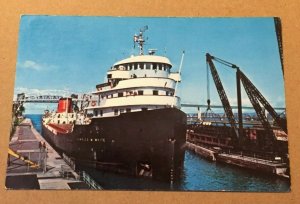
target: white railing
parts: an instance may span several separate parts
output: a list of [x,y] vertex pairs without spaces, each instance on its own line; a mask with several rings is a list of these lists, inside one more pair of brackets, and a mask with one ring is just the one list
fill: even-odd
[[178,97],[171,96],[151,95],[134,95],[136,96],[130,95],[132,96],[127,96],[121,97],[111,98],[100,101],[100,105],[96,106],[91,106],[86,109],[103,108],[105,108],[123,106],[127,106],[146,105],[151,105],[156,106],[154,105],[161,106],[172,106],[173,103],[175,107],[180,107],[180,98]]
[[90,188],[94,189],[103,190],[103,188],[98,184],[93,180],[95,179],[93,179],[84,171],[82,171],[81,178]]
[[152,87],[163,88],[174,89],[175,87],[175,82],[173,79],[167,78],[150,78],[152,77],[146,78],[142,77],[140,78],[136,78],[125,80],[120,81],[115,87],[107,86],[101,88],[101,90],[92,93],[95,94],[100,93],[108,91],[111,91],[125,89],[131,89],[135,88]]

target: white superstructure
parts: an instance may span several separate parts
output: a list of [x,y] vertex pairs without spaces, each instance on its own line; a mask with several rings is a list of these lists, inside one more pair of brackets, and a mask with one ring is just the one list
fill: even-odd
[[172,64],[168,58],[161,56],[156,56],[154,50],[149,51],[149,55],[144,55],[143,50],[143,42],[144,44],[143,34],[144,30],[141,30],[139,35],[135,35],[134,40],[138,43],[140,50],[140,55],[127,58],[116,63],[107,71],[107,81],[96,86],[96,91],[92,93],[94,96],[88,107],[86,107],[87,114],[93,117],[110,117],[119,115],[126,112],[145,111],[149,110],[173,107],[176,108],[180,108],[180,97],[174,96],[176,83],[180,82],[180,73],[176,72],[171,72]]

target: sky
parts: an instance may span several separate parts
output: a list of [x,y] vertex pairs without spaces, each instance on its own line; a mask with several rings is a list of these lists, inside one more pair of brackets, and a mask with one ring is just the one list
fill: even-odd
[[[29,95],[43,95],[47,94],[62,95],[69,95],[73,93],[88,93],[95,90],[95,85],[103,82],[107,71],[116,61],[138,54],[138,49],[133,49],[133,35],[138,34],[139,29],[147,25],[145,50],[152,48],[158,49],[157,54],[168,57],[173,65],[172,71],[178,71],[182,52],[185,51],[185,55],[182,70],[182,81],[177,92],[181,98],[181,103],[206,104],[207,98],[207,79],[205,54],[207,53],[235,64],[239,67],[274,107],[285,107],[284,84],[273,18],[167,18],[107,17],[55,16],[25,16],[21,16],[18,44],[18,53],[16,65],[15,94],[23,92]],[[236,105],[235,71],[216,62],[215,64],[231,105]],[[45,104],[26,104],[26,113],[42,113],[45,108],[53,107],[53,105]],[[221,103],[211,76],[210,77],[210,93],[212,105],[220,105]],[[246,94],[242,91],[243,106],[251,106]],[[185,111],[193,111],[186,108]]]

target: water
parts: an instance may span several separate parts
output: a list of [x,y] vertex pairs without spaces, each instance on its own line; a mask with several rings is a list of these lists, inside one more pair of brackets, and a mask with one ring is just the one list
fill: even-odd
[[33,124],[33,125],[38,132],[41,133],[42,129],[41,131],[41,125],[42,115],[40,114],[26,114],[25,116],[26,118],[30,118]]
[[[167,183],[155,181],[144,178],[138,178],[111,173],[101,171],[89,168],[80,167],[86,171],[103,187],[108,190],[170,190],[179,191],[183,190],[194,191],[239,191],[262,192],[288,192],[290,189],[290,183],[285,179],[266,174],[260,173],[232,166],[208,161],[189,151],[186,151],[185,156],[185,160],[183,174],[181,180],[177,182],[172,186]],[[33,124],[38,131],[41,132],[41,115],[25,115],[32,120]]]

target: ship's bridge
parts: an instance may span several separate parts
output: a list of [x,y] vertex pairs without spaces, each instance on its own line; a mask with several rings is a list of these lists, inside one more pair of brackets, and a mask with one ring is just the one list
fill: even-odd
[[111,69],[107,72],[107,78],[109,82],[111,78],[112,79],[117,79],[121,80],[133,78],[146,77],[169,78],[174,78],[174,80],[176,80],[173,76],[174,74],[170,72],[172,65],[169,59],[165,57],[161,56],[147,55],[142,55],[138,56],[133,56],[120,61],[114,64]]
[[[132,56],[130,57],[117,62],[113,65],[112,69],[116,69],[120,68],[120,65],[124,65],[123,66],[127,64],[139,63],[151,63],[166,64],[170,69],[172,66],[172,65],[169,59],[165,57],[161,56],[153,55],[140,55],[136,56]],[[125,67],[126,69],[126,66]]]

